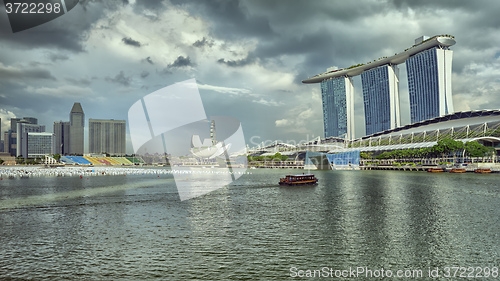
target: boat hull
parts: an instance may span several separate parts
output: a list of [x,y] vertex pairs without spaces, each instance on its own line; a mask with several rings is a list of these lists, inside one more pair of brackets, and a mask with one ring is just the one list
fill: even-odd
[[290,186],[307,185],[315,185],[317,184],[317,180],[313,181],[309,181],[299,182],[281,182],[278,184],[283,185]]
[[318,180],[313,174],[304,174],[300,175],[288,175],[284,178],[281,178],[279,184],[282,185],[292,186],[303,185],[312,185],[317,184]]
[[444,170],[440,168],[431,168],[426,171],[428,172],[435,173],[439,173],[444,172]]
[[489,169],[477,169],[473,172],[478,173],[484,174],[488,173],[491,173],[491,170]]

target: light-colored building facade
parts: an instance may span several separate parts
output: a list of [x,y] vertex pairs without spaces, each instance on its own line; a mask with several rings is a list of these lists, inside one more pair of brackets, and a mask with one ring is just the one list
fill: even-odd
[[27,158],[40,158],[47,155],[52,154],[54,150],[53,133],[43,132],[35,133],[37,132],[28,132],[27,135]]
[[353,102],[354,88],[351,77],[334,77],[321,82],[323,112],[324,130],[325,137],[338,137],[346,139],[352,139],[354,136],[354,100]]
[[126,154],[126,120],[89,119],[89,153],[107,153],[113,155],[122,155]]
[[75,102],[71,110],[70,115],[70,131],[69,150],[68,154],[75,155],[83,155],[84,151],[84,136],[85,116],[84,112],[80,103],[79,102]]
[[28,158],[30,153],[29,148],[29,136],[28,138],[29,133],[40,133],[45,132],[45,125],[30,124],[23,120],[17,122],[17,134],[16,132],[17,142],[16,140],[17,145],[16,156],[26,158]]

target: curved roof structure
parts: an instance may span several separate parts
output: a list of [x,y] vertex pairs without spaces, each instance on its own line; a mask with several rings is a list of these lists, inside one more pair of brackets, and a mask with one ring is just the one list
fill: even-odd
[[356,76],[367,70],[388,64],[394,65],[404,63],[409,57],[418,53],[436,46],[448,47],[454,45],[456,42],[452,36],[446,35],[439,35],[430,38],[420,43],[415,45],[404,51],[393,56],[384,58],[373,62],[352,67],[346,68],[325,72],[301,81],[304,83],[319,83],[329,78],[345,76],[351,77]]
[[393,129],[362,137],[361,139],[368,139],[374,137],[415,133],[433,130],[441,130],[456,127],[470,126],[493,122],[500,122],[500,110],[476,110],[474,111],[469,111],[457,112],[443,116],[434,118],[411,124]]

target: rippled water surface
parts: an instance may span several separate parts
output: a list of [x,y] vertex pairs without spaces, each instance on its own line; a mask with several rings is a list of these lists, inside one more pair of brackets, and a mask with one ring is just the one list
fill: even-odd
[[180,202],[172,176],[105,176],[85,178],[71,177],[4,179],[0,181],[0,278],[62,280],[74,279],[93,280],[171,280],[290,279],[292,266],[300,270],[328,268],[339,269],[359,267],[394,269],[423,269],[448,266],[500,266],[500,174],[481,175],[471,174],[432,174],[421,172],[375,171],[317,171],[318,186],[280,187],[277,183],[282,175],[295,171],[273,170],[250,170],[252,174],[245,175],[230,185],[198,198]]

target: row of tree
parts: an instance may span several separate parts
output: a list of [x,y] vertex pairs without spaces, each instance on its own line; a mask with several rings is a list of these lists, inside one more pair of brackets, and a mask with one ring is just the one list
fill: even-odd
[[392,159],[415,158],[420,158],[445,157],[446,155],[454,157],[468,156],[471,157],[486,157],[494,155],[495,151],[494,147],[487,147],[475,141],[469,141],[465,143],[451,139],[442,139],[435,145],[431,147],[416,149],[411,149],[388,151],[382,153],[374,157],[373,157],[372,153],[360,153],[360,157],[366,159],[370,159],[374,158],[379,159]]
[[247,156],[247,158],[248,162],[257,161],[284,161],[288,160],[289,157],[285,155],[281,155],[281,153],[277,153],[271,156]]

